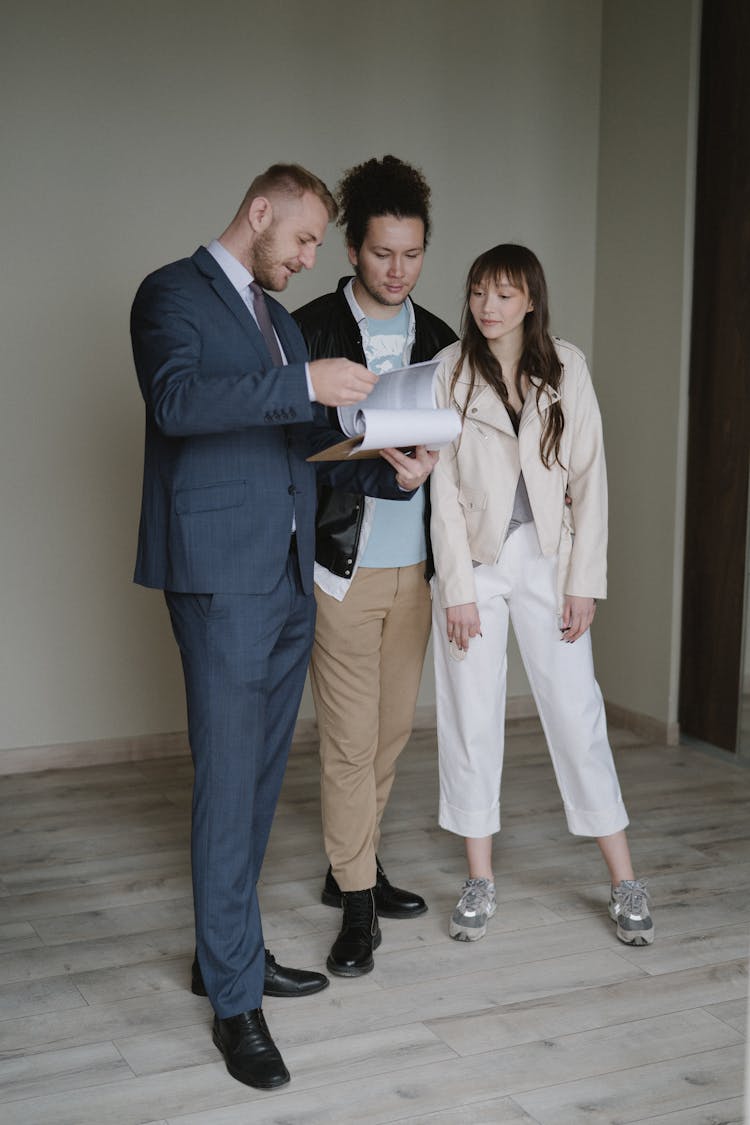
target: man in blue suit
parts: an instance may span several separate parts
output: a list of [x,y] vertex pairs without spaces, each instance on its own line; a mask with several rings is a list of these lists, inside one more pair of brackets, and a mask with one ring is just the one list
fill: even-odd
[[[280,967],[265,949],[256,888],[291,741],[314,632],[313,572],[316,471],[306,458],[341,438],[326,422],[324,407],[354,404],[364,399],[378,378],[365,367],[341,358],[309,362],[300,330],[282,306],[262,291],[283,291],[293,273],[312,268],[327,225],[336,215],[336,205],[323,182],[298,165],[275,165],[253,181],[234,219],[219,239],[150,275],[140,286],[132,308],[131,331],[136,369],[147,410],[142,508],[135,581],[164,591],[184,670],[190,743],[195,769],[191,846],[196,925],[195,991],[206,990],[215,1011],[213,1036],[233,1077],[249,1085],[272,1089],[290,1078],[262,1015],[262,995],[304,995],[327,986],[324,975]],[[393,499],[410,499],[437,459],[419,446],[414,456],[385,450],[385,460],[317,463],[329,483]]]

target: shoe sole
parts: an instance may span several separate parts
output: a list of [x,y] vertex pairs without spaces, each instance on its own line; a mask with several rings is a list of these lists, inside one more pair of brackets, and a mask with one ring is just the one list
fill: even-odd
[[215,1030],[212,1035],[213,1041],[215,1045],[223,1056],[228,1073],[237,1081],[247,1086],[262,1089],[274,1089],[284,1085],[290,1082],[290,1073],[285,1069],[285,1075],[280,1075],[276,1078],[265,1081],[249,1081],[248,1077],[232,1065],[227,1059],[223,1043]]
[[614,916],[608,911],[610,919],[616,924],[616,936],[623,944],[639,947],[653,944],[655,931],[653,923],[649,929],[638,931],[632,931],[624,930],[620,925],[617,916]]
[[[377,908],[378,917],[392,919],[408,919],[422,915],[427,912],[428,908],[426,904],[424,906],[410,910],[405,909],[399,910],[385,910]],[[323,891],[321,895],[321,902],[325,905],[336,908],[341,909],[342,905],[341,897],[331,892]]]
[[[449,926],[449,936],[457,941],[470,942],[479,940],[486,935],[487,928],[487,923],[482,927],[469,929],[456,923],[451,919]],[[488,921],[496,912],[497,907],[496,904],[488,913]]]
[[[326,978],[324,982],[300,992],[291,992],[284,990],[264,987],[262,995],[277,998],[300,998],[312,995],[322,991],[329,986],[329,982]],[[193,995],[204,997],[208,995],[205,987],[198,987],[193,981],[190,989]]]
[[321,983],[319,983],[312,987],[308,987],[303,991],[298,992],[281,989],[276,989],[269,987],[264,987],[263,992],[263,996],[288,999],[301,998],[313,995],[322,991],[329,986],[329,981],[326,979]]
[[[350,978],[365,975],[374,969],[374,960],[371,956],[368,961],[361,966],[351,967],[341,966],[334,962],[329,955],[326,963],[328,971],[334,975],[339,977]],[[382,936],[379,931],[373,942],[373,951],[380,946],[382,940]]]
[[653,926],[650,930],[632,932],[624,930],[618,925],[616,931],[617,938],[624,944],[639,947],[652,944],[654,940],[654,931]]

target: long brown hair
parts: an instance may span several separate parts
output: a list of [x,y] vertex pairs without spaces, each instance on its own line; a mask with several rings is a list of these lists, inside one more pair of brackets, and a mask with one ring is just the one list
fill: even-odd
[[[504,405],[508,406],[508,391],[501,366],[475,322],[470,310],[469,301],[473,287],[489,282],[498,284],[503,276],[513,286],[527,291],[532,305],[523,322],[523,346],[516,373],[520,393],[520,381],[523,374],[535,380],[537,405],[545,387],[558,392],[562,377],[562,367],[549,331],[549,308],[547,284],[541,264],[535,254],[524,246],[509,243],[496,246],[480,255],[471,266],[467,279],[461,325],[461,345],[459,358],[452,375],[450,393],[455,402],[455,389],[461,369],[467,363],[470,373],[470,388],[462,409],[462,421],[466,414],[478,373],[500,397]],[[548,405],[540,442],[540,457],[546,468],[559,461],[559,453],[564,424],[562,407],[559,400]]]

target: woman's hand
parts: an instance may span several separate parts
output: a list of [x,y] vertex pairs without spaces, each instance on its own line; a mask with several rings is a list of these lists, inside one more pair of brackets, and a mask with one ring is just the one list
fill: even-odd
[[562,640],[572,644],[588,630],[594,618],[596,607],[596,599],[576,596],[565,596],[562,615]]
[[417,445],[412,453],[407,454],[396,448],[386,448],[381,451],[381,455],[396,471],[396,482],[403,490],[414,490],[424,483],[432,471],[439,457],[439,451],[428,451],[424,445]]
[[454,644],[460,651],[467,651],[469,646],[470,638],[481,635],[481,623],[476,603],[467,603],[446,608],[448,641]]

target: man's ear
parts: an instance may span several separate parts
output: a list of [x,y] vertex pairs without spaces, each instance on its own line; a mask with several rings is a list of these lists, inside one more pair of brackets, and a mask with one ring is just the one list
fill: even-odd
[[352,266],[356,268],[358,264],[358,254],[356,249],[353,246],[349,245],[347,247],[347,253],[349,261]]
[[273,220],[273,209],[271,201],[267,197],[261,196],[255,196],[250,204],[247,213],[249,225],[255,233],[261,233],[269,228]]

